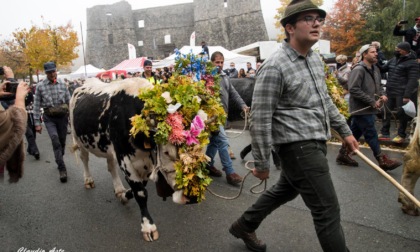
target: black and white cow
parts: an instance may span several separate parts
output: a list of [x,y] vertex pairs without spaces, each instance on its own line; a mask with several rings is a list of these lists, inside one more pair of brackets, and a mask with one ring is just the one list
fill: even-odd
[[[164,178],[174,191],[172,198],[175,203],[186,204],[190,200],[183,195],[181,190],[175,189],[175,175],[174,162],[177,158],[177,148],[173,145],[156,145],[142,133],[137,134],[134,139],[129,133],[131,126],[130,118],[136,114],[140,114],[145,103],[136,97],[140,88],[150,88],[154,86],[144,79],[138,78],[132,78],[105,84],[96,78],[87,80],[83,86],[75,90],[70,102],[70,116],[73,138],[75,145],[72,150],[80,149],[80,156],[84,166],[84,179],[86,188],[94,188],[94,182],[88,166],[89,152],[107,159],[108,171],[111,173],[116,197],[125,203],[131,198],[135,198],[140,208],[142,218],[141,222],[143,238],[148,241],[158,240],[158,232],[147,208],[148,193],[145,187],[149,178],[155,181],[159,178]],[[125,178],[131,189],[125,189],[120,178],[116,165],[124,172]]]

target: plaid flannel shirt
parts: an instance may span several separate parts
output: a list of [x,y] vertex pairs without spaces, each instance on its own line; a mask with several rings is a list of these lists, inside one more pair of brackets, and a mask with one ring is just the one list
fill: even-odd
[[334,128],[341,136],[345,137],[352,134],[346,123],[345,118],[341,115],[329,96],[325,81],[324,66],[319,54],[310,50],[306,57],[301,55],[291,47],[287,42],[283,42],[282,47],[265,61],[257,72],[256,80],[252,103],[250,131],[252,138],[252,148],[255,161],[255,167],[259,170],[269,169],[269,161],[271,146],[306,140],[317,140],[326,141],[331,137],[330,127]]
[[33,111],[35,126],[41,125],[40,117],[41,113],[39,109],[44,108],[54,107],[63,104],[69,104],[70,94],[67,88],[65,83],[58,79],[55,85],[47,79],[44,79],[43,81],[37,84],[34,99]]

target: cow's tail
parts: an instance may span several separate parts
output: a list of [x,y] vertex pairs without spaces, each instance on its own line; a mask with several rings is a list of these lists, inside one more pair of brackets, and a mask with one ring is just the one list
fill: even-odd
[[77,150],[80,150],[80,146],[76,143],[76,141],[74,137],[72,137],[73,141],[73,145],[70,148],[70,152],[73,153],[74,153],[76,161],[76,165],[80,164],[79,163],[79,159],[77,155]]

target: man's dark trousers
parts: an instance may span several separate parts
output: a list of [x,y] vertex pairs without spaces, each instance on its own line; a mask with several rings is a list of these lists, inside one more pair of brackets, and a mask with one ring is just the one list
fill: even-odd
[[44,114],[43,119],[49,135],[52,142],[55,159],[58,166],[58,171],[66,171],[66,167],[63,160],[63,156],[65,152],[65,146],[67,133],[68,117],[67,115],[59,117],[51,117]]
[[278,153],[281,159],[282,169],[280,178],[276,184],[260,196],[256,203],[251,206],[240,218],[240,222],[248,229],[247,232],[252,232],[257,229],[266,216],[282,205],[294,199],[300,194],[306,205],[311,211],[317,235],[323,250],[334,252],[347,251],[344,234],[340,222],[340,210],[338,201],[329,171],[328,161],[326,158],[327,149],[325,141],[309,140],[280,145]]

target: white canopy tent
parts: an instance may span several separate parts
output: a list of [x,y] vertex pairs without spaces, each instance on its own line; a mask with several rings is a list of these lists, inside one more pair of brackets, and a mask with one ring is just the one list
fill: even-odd
[[[256,56],[248,56],[235,53],[228,50],[221,46],[208,46],[210,55],[216,51],[220,51],[224,56],[224,69],[230,68],[230,63],[233,62],[235,63],[235,68],[239,71],[240,68],[244,68],[246,72],[246,63],[251,62],[253,68],[255,69],[256,63]],[[153,67],[154,69],[159,68],[167,67],[175,63],[175,59],[176,55],[172,54],[166,58],[160,61],[161,62],[154,63]],[[202,50],[202,46],[193,46],[195,47],[187,46],[183,46],[180,50],[181,54],[186,54],[190,53],[199,54]]]
[[76,71],[69,74],[69,77],[73,79],[80,78],[84,78],[95,77],[98,73],[103,72],[106,70],[97,68],[90,64],[89,64],[87,65],[86,66],[86,70],[85,72],[85,67],[84,65],[78,68]]

